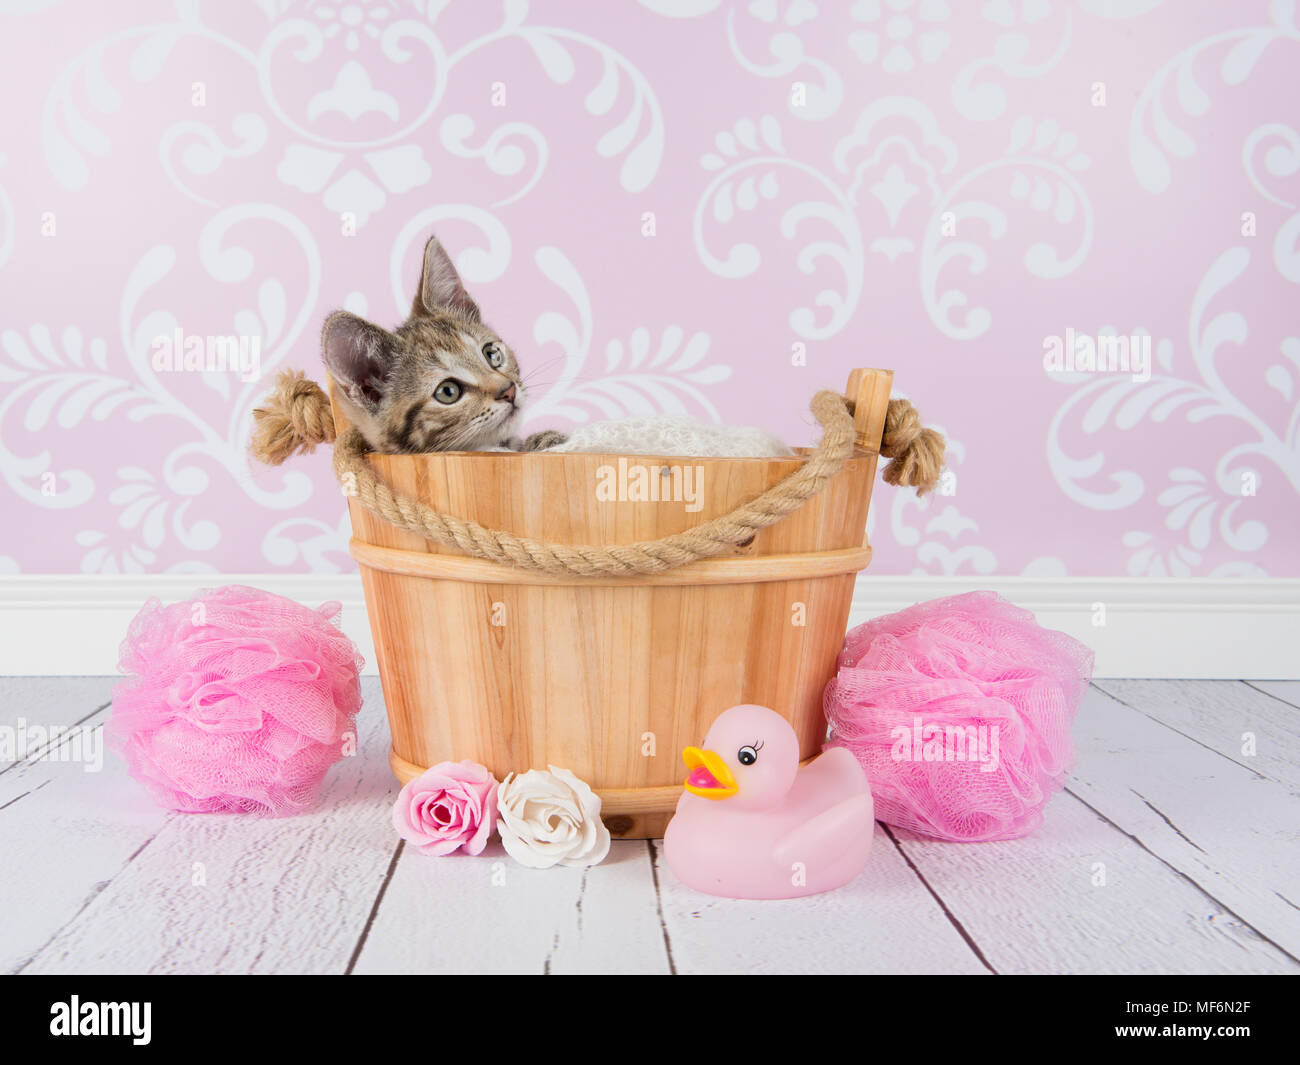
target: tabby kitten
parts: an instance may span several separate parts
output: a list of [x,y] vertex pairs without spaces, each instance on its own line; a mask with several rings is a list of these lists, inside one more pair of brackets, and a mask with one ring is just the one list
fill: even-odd
[[345,413],[374,451],[385,453],[415,453],[507,447],[513,450],[541,450],[564,442],[564,434],[551,430],[535,433],[522,443],[514,436],[526,393],[513,351],[481,320],[480,310],[467,292],[450,257],[435,236],[426,245],[418,290],[408,320],[391,332],[344,310],[329,315],[322,332],[323,362],[339,386]]

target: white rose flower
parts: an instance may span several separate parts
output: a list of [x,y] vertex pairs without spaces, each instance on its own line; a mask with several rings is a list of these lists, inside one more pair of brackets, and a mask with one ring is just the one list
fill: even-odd
[[542,869],[558,865],[581,867],[598,864],[607,856],[611,843],[610,833],[600,818],[601,801],[588,785],[569,771],[550,766],[549,771],[533,770],[507,776],[498,789],[498,828],[504,848],[515,860],[528,867]]

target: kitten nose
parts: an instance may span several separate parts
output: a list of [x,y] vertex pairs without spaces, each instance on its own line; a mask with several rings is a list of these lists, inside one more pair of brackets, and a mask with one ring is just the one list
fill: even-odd
[[501,400],[505,400],[513,404],[516,396],[516,386],[512,383],[497,394],[496,399]]

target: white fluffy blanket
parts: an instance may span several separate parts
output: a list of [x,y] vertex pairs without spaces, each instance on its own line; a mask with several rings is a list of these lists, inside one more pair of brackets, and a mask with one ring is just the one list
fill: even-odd
[[589,423],[572,429],[565,443],[549,449],[548,452],[578,452],[715,457],[779,457],[792,455],[791,449],[770,433],[755,427],[735,427],[706,423],[689,417],[647,416]]

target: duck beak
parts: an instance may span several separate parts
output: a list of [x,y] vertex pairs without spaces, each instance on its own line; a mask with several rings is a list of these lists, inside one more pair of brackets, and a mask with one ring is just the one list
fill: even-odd
[[688,777],[684,784],[685,789],[692,794],[708,799],[721,800],[735,795],[739,791],[735,778],[721,756],[715,752],[688,746],[683,752],[682,757],[689,771]]

